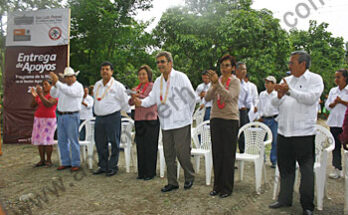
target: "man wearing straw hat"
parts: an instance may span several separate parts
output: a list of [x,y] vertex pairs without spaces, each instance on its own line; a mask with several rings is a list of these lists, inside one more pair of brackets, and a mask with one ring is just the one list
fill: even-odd
[[66,67],[63,74],[58,74],[64,78],[64,83],[60,82],[57,75],[52,72],[50,74],[52,81],[53,86],[50,92],[51,96],[58,99],[57,113],[58,121],[58,143],[60,154],[61,166],[58,167],[57,170],[63,170],[71,167],[71,171],[78,171],[80,168],[80,156],[79,133],[78,129],[79,129],[80,118],[79,113],[84,92],[83,91],[83,86],[75,79],[79,72],[75,72],[71,67]]

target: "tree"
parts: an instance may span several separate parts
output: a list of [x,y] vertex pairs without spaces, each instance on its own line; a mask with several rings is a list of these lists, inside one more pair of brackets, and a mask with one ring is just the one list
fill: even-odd
[[316,21],[310,21],[310,25],[308,31],[292,30],[290,34],[290,39],[292,50],[304,50],[308,52],[311,56],[312,62],[310,70],[321,75],[324,81],[325,87],[323,95],[328,94],[329,90],[334,86],[334,75],[335,71],[345,66],[345,55],[344,42],[343,38],[339,37],[336,38],[331,35],[333,34],[327,31],[328,23],[322,23],[318,25]]
[[76,69],[81,71],[79,79],[83,84],[91,84],[100,78],[99,69],[100,71],[100,64],[104,61],[111,61],[114,65],[114,69],[117,79],[129,87],[133,87],[136,83],[137,79],[135,72],[138,67],[145,63],[154,66],[154,60],[146,51],[146,47],[150,44],[151,36],[144,31],[149,23],[137,23],[132,16],[135,14],[136,10],[141,9],[145,10],[151,7],[151,0],[136,0],[130,1],[116,0],[112,2],[108,0],[70,0],[68,3],[71,10],[71,66]]
[[263,86],[263,79],[268,75],[273,74],[279,78],[284,76],[286,69],[286,59],[290,51],[290,47],[287,33],[280,28],[279,20],[274,18],[271,12],[265,9],[261,10],[254,10],[250,7],[251,1],[247,0],[241,1],[223,0],[209,1],[190,0],[186,2],[187,6],[180,8],[168,9],[163,15],[158,25],[154,31],[154,37],[159,47],[172,52],[174,56],[174,63],[176,68],[187,73],[191,81],[196,85],[200,82],[200,71],[212,68],[217,69],[217,60],[224,54],[228,53],[235,56],[238,60],[242,60],[246,62],[248,67],[248,71],[251,75],[251,80],[255,82],[259,87]]

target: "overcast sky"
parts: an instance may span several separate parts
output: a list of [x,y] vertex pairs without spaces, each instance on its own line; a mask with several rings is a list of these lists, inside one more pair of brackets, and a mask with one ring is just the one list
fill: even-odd
[[[259,9],[266,8],[272,11],[275,17],[281,20],[281,26],[287,30],[292,28],[288,26],[294,26],[297,18],[296,28],[303,30],[308,30],[309,20],[317,20],[318,23],[325,22],[329,23],[328,31],[332,32],[335,37],[342,36],[347,43],[348,41],[348,0],[255,0],[252,7],[255,9]],[[167,8],[175,6],[184,6],[184,0],[153,0],[153,7],[150,11],[144,12],[139,12],[137,19],[140,20],[150,20],[151,18],[155,18],[155,20],[149,28],[149,30],[156,26],[157,22],[159,21],[162,14]],[[289,14],[284,20],[284,16],[287,12]]]

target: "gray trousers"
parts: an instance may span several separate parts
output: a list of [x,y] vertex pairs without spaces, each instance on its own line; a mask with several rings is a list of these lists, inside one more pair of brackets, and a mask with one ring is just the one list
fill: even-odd
[[185,181],[194,181],[194,171],[193,166],[191,162],[191,124],[181,128],[169,130],[162,130],[163,140],[163,146],[165,159],[167,167],[167,174],[168,184],[174,185],[178,186],[177,177],[177,168],[176,157],[177,157],[184,172]]

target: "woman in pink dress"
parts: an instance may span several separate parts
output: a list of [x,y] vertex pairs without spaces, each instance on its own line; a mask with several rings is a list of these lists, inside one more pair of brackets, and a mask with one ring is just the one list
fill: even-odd
[[[57,103],[57,99],[51,98],[50,93],[51,85],[48,80],[44,80],[42,89],[38,84],[36,87],[36,91],[33,87],[31,91],[33,99],[31,107],[37,107],[34,117],[33,129],[32,134],[32,144],[37,145],[39,150],[40,160],[35,166],[36,167],[44,166],[45,165],[49,167],[52,166],[51,155],[52,155],[54,140],[54,135],[56,128],[56,114],[55,114]],[[45,154],[47,155],[47,159],[45,161]]]

